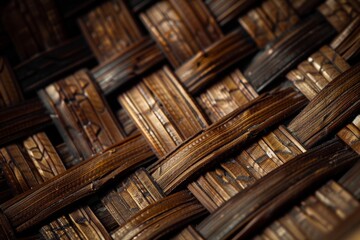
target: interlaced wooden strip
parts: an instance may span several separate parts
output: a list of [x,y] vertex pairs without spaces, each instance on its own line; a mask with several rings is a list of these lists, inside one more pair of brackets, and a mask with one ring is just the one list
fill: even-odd
[[190,1],[186,0],[182,1],[169,0],[171,1],[160,1],[156,3],[140,15],[141,19],[159,45],[170,62],[174,67],[178,67],[188,59],[220,38],[222,35],[221,31],[212,17],[208,12],[202,1],[198,0]]
[[[197,228],[203,237],[207,239],[223,239],[230,236],[243,227],[252,218],[263,209],[270,211],[277,208],[272,208],[270,200],[274,198],[274,204],[279,199],[285,198],[290,199],[298,192],[302,192],[313,184],[320,180],[330,176],[335,172],[347,167],[359,159],[359,156],[353,152],[348,150],[341,144],[337,142],[333,142],[309,151],[299,156],[292,161],[288,162],[259,181],[251,187],[246,189],[227,202],[224,206],[202,222]],[[291,190],[288,190],[288,195],[284,190],[294,185]],[[335,161],[337,166],[334,165]]]
[[359,39],[360,37],[360,16],[357,16],[341,33],[338,37],[333,40],[330,46],[334,49],[346,60],[352,60],[350,59],[355,58],[359,55],[360,43]]
[[277,129],[263,137],[257,142],[253,144],[239,154],[226,160],[221,162],[217,168],[208,172],[192,183],[188,185],[189,189],[210,212],[214,211],[242,190],[252,185],[259,179],[306,150],[291,135],[285,128],[281,126]]
[[14,74],[11,69],[7,61],[2,57],[0,57],[0,109],[20,102],[23,98],[22,94],[17,85],[17,83],[15,80]]
[[57,45],[66,39],[66,33],[59,13],[56,8],[54,0],[30,1],[13,0],[9,3],[3,13],[4,14],[2,20],[15,46],[19,56],[23,59],[26,59],[41,51],[48,49]]
[[205,3],[208,7],[211,12],[215,17],[217,21],[220,25],[224,25],[230,22],[235,19],[236,19],[237,16],[245,11],[250,7],[260,1],[244,0],[229,0],[231,1],[225,0],[206,0]]
[[149,239],[158,238],[171,231],[181,227],[184,225],[183,221],[188,221],[200,216],[206,212],[202,205],[188,192],[184,191],[179,192],[174,194],[161,200],[155,205],[150,206],[144,209],[131,219],[122,227],[114,232],[112,236],[115,239]]
[[192,93],[196,93],[203,88],[220,73],[234,64],[248,56],[256,50],[255,44],[239,29],[235,30],[207,48],[197,54],[188,61],[176,69],[176,73],[183,85]]
[[257,90],[259,91],[263,89],[278,77],[287,72],[296,64],[319,47],[334,33],[332,28],[324,20],[321,16],[316,15],[303,22],[292,31],[281,38],[270,48],[263,52],[262,54],[255,58],[247,68],[244,74]]
[[97,82],[99,83],[100,87],[104,93],[108,93],[117,88],[131,79],[142,74],[153,67],[164,59],[163,55],[159,49],[150,38],[142,38],[141,40],[133,44],[128,47],[120,54],[118,54],[108,60],[103,62],[99,66],[92,70],[92,73]]
[[265,128],[266,128],[287,116],[303,106],[304,102],[303,97],[289,90],[285,90],[280,92],[264,95],[256,99],[243,107],[231,113],[217,123],[212,125],[208,128],[182,144],[164,158],[155,163],[152,167],[152,175],[162,189],[167,193],[171,192],[188,178],[214,160],[223,157],[230,149],[241,145],[247,140],[254,138]]
[[134,19],[127,8],[123,0],[110,0],[112,1],[107,1],[90,12],[79,20],[80,27],[90,46],[95,55],[100,62],[110,58],[126,49],[130,45],[142,39],[142,34],[140,30],[137,26]]
[[33,99],[22,102],[11,107],[0,110],[0,146],[20,138],[28,136],[43,128],[51,123],[51,119],[49,115],[46,110],[38,99]]
[[250,101],[256,98],[258,95],[251,85],[248,82],[240,71],[237,69],[218,81],[205,89],[198,94],[197,101],[205,112],[212,122],[216,122],[222,117],[226,115],[235,110],[235,109],[244,105]]
[[327,0],[324,4],[320,5],[318,9],[325,17],[334,28],[339,32],[341,32],[355,17],[359,15],[360,11],[360,5],[357,1],[347,0]]
[[320,50],[313,54],[305,61],[298,65],[297,69],[291,71],[287,74],[287,78],[294,83],[294,84],[308,99],[312,99],[331,81],[342,73],[350,68],[349,64],[331,48],[328,46],[323,46]]
[[118,142],[123,139],[123,135],[114,117],[108,108],[96,85],[92,81],[87,71],[80,71],[75,74],[53,84],[47,87],[39,95],[49,111],[53,115],[53,119],[65,141],[72,150],[74,155],[77,155],[81,159],[86,159],[95,153],[100,152],[104,149]]
[[[347,222],[350,216],[359,209],[360,203],[358,202],[359,198],[358,192],[360,188],[359,175],[359,164],[357,164],[342,177],[338,182],[330,181],[320,188],[312,195],[303,201],[302,201],[300,205],[294,207],[283,216],[275,221],[264,230],[260,236],[256,237],[258,239],[262,239],[270,236],[274,239],[283,239],[290,238],[301,239],[305,238],[310,239],[319,239],[323,238],[328,234],[342,225],[342,222]],[[256,222],[252,222],[252,225],[255,226]]]
[[154,73],[143,79],[144,80],[121,95],[120,94],[119,100],[122,105],[128,112],[143,134],[146,137],[158,156],[163,156],[187,139],[207,126],[207,122],[191,98],[182,87],[174,75],[168,67],[164,68]]
[[302,204],[295,207],[284,216],[277,220],[265,229],[259,238],[261,239],[271,235],[273,239],[286,239],[286,237],[298,239],[321,239],[328,233],[329,233],[351,215],[359,206],[359,202],[355,199],[339,185],[335,181],[330,181],[305,200],[300,203]]
[[[288,79],[293,82],[296,87],[309,99],[313,99],[327,84],[338,76],[343,72],[349,69],[350,67],[346,61],[329,47],[328,46],[324,46],[317,52],[311,55],[308,60],[301,63],[298,68],[292,71],[287,74]],[[356,151],[360,154],[360,147],[359,143],[360,135],[360,130],[359,115],[353,121],[353,122],[342,129],[338,132],[338,136]],[[336,40],[337,44],[341,44],[340,39]],[[343,34],[339,35],[343,37]],[[342,38],[346,40],[346,38]]]
[[73,72],[94,62],[94,57],[91,52],[85,41],[82,37],[78,37],[65,41],[54,48],[51,48],[46,51],[36,55],[28,60],[24,61],[19,65],[14,68],[16,76],[21,86],[25,93],[32,93],[44,87],[53,81],[64,77]]
[[141,210],[145,208],[150,205],[155,203],[162,199],[165,195],[157,185],[149,174],[145,169],[140,169],[126,179],[126,181],[119,185],[115,190],[111,190],[108,194],[106,194],[102,201],[105,206],[120,226],[126,223],[130,218]]
[[269,0],[262,2],[261,6],[254,9],[250,11],[244,16],[239,19],[240,23],[249,34],[253,38],[259,48],[264,48],[265,45],[274,40],[297,23],[299,22],[299,19],[295,12],[287,1],[281,0]]
[[1,208],[6,215],[13,226],[19,231],[26,229],[38,223],[60,209],[68,205],[81,198],[93,193],[113,178],[142,164],[154,155],[143,138],[138,135],[129,138],[110,148],[102,154],[85,161],[48,181],[43,185],[16,197],[9,201],[1,205]]
[[[325,135],[334,130],[339,122],[342,122],[359,110],[360,106],[359,100],[360,92],[360,87],[359,74],[360,66],[359,64],[346,71],[331,82],[324,88],[298,116],[293,119],[288,128],[300,142],[309,147],[311,146]],[[319,129],[312,129],[312,131],[302,131],[305,124],[312,126],[319,126]],[[318,117],[320,114],[321,118]]]

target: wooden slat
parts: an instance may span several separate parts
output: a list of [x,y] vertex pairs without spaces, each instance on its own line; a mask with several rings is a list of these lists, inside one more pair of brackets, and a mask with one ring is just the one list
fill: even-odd
[[299,22],[299,18],[292,7],[287,1],[283,0],[267,0],[262,2],[260,6],[253,9],[239,19],[240,23],[253,39],[256,43],[259,48],[264,48],[268,43],[273,41],[286,31]]
[[164,192],[169,193],[182,183],[189,177],[196,173],[214,160],[222,157],[227,154],[230,149],[243,144],[257,135],[265,128],[274,124],[288,115],[295,112],[305,104],[303,97],[289,90],[285,90],[276,93],[268,94],[262,96],[230,114],[217,123],[212,125],[208,128],[185,142],[164,158],[155,163],[151,169],[153,171],[152,175]]
[[[360,85],[359,76],[360,65],[358,64],[340,75],[326,86],[311,102],[300,114],[295,117],[289,125],[288,128],[298,140],[306,146],[310,147],[340,125],[344,123],[342,122],[355,114],[360,108],[360,103],[359,99],[360,95]],[[304,125],[311,126],[305,132]]]
[[150,144],[158,156],[163,156],[187,139],[204,128],[208,125],[206,120],[190,96],[186,92],[180,84],[172,72],[168,67],[164,68],[154,73],[143,79],[143,81],[133,87],[121,95],[120,94],[119,100],[122,105],[128,112],[143,134],[148,140]]
[[123,0],[111,0],[105,2],[90,12],[85,16],[79,19],[79,23],[83,33],[87,40],[87,41],[99,62],[103,61],[110,58],[126,49],[130,45],[142,39],[142,35],[141,31],[137,26],[135,20],[130,13]]
[[155,204],[148,207],[141,211],[127,222],[125,225],[115,231],[112,235],[113,238],[118,239],[149,239],[158,238],[170,232],[180,228],[190,221],[191,221],[205,214],[206,212],[202,205],[188,192],[184,191],[179,192],[174,194],[159,201]]
[[86,196],[94,193],[106,183],[116,176],[123,174],[133,168],[145,163],[150,158],[154,155],[143,138],[138,135],[127,139],[109,149],[101,154],[83,162],[53,178],[41,186],[16,197],[9,201],[1,205],[1,207],[17,231],[22,231],[42,221],[50,215],[62,208]]
[[261,216],[261,222],[263,222],[282,207],[289,201],[291,201],[307,189],[312,187],[313,184],[329,177],[336,172],[348,168],[350,164],[358,161],[359,156],[353,152],[347,150],[340,142],[331,142],[300,155],[295,159],[285,164],[256,183],[251,187],[244,190],[229,201],[200,224],[197,228],[203,237],[209,239],[223,239],[242,229],[242,231],[247,230],[249,227],[244,228],[248,222],[254,218],[259,219]]
[[170,0],[172,1],[160,1],[152,6],[139,16],[141,19],[159,45],[171,64],[175,67],[179,66],[198,52],[217,40],[222,36],[221,31],[212,17],[208,12],[201,0],[189,1],[188,0],[180,1]]
[[4,57],[0,57],[0,109],[20,102],[23,98],[22,94],[19,88],[13,72],[9,64]]
[[86,159],[96,153],[118,142],[123,139],[123,135],[113,115],[109,110],[105,101],[99,90],[86,71],[80,71],[70,76],[47,87],[41,91],[39,95],[50,113],[53,117],[54,122],[74,155],[81,159]]
[[330,25],[319,15],[314,15],[304,21],[291,31],[284,35],[279,39],[268,49],[252,60],[252,61],[244,73],[245,77],[252,83],[256,90],[260,91],[272,82],[278,77],[285,73],[323,44],[327,39],[333,35],[334,31]]
[[150,38],[143,38],[142,39],[131,45],[122,52],[107,60],[103,62],[92,71],[93,76],[98,83],[103,92],[106,94],[112,91],[126,83],[141,75],[153,67],[164,59],[163,55],[159,49]]

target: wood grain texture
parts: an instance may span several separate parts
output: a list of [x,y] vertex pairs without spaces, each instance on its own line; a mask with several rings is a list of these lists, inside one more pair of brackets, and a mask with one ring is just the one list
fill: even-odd
[[29,99],[31,100],[24,101],[11,107],[0,110],[0,146],[20,138],[28,136],[42,129],[51,123],[51,118],[42,104],[38,99]]
[[236,109],[244,105],[258,96],[256,92],[240,71],[237,69],[227,75],[223,78],[212,84],[204,90],[199,92],[197,97],[197,101],[210,119],[213,123],[221,119],[220,118],[230,113]]
[[110,58],[123,51],[132,44],[142,39],[142,34],[140,30],[137,26],[135,20],[130,13],[124,1],[122,0],[113,0],[105,2],[78,20],[82,31],[89,45],[99,62],[101,62]]
[[214,16],[217,22],[222,26],[227,24],[233,21],[241,14],[245,12],[249,8],[259,2],[260,1],[246,0],[206,0],[205,3],[209,9],[209,10]]
[[[349,193],[334,181],[330,181],[317,190],[314,194],[309,196],[291,209],[282,217],[276,220],[264,229],[263,235],[271,236],[275,239],[286,239],[287,236],[297,239],[301,238],[312,239],[322,239],[328,233],[338,226],[358,208],[359,202]],[[253,229],[247,231],[242,231],[237,235],[240,239],[244,239],[256,233]],[[252,228],[254,227],[256,223],[261,224],[262,219],[259,215],[255,220],[251,222]],[[249,229],[250,227],[246,225],[245,229]]]
[[190,93],[195,93],[201,90],[225,70],[232,66],[239,61],[243,59],[256,51],[256,46],[252,40],[239,28],[238,28],[197,54],[182,65],[176,69],[176,73],[182,83]]
[[47,87],[39,93],[42,100],[50,113],[58,129],[74,155],[78,157],[79,160],[86,159],[94,154],[99,152],[123,139],[123,135],[113,115],[108,109],[108,107],[98,88],[86,71],[80,71],[72,75]]
[[287,30],[294,26],[295,24],[299,22],[299,18],[292,7],[287,1],[283,0],[268,0],[261,3],[259,7],[253,9],[239,19],[240,23],[253,39],[256,43],[259,48],[263,48],[269,43],[273,41],[283,34]]
[[[20,144],[7,146],[1,149],[2,166],[5,170],[6,175],[9,179],[9,185],[14,189],[14,193],[18,194],[34,188],[66,170],[50,141],[47,137],[45,133],[38,133],[27,138]],[[58,239],[77,238],[91,238],[98,235],[103,237],[96,239],[104,239],[108,234],[104,228],[89,208],[85,207],[70,213],[69,216],[62,216],[48,224],[42,227],[40,231],[47,240],[53,237]],[[87,219],[87,224],[78,224],[70,219],[78,219],[80,218]],[[81,235],[79,232],[83,232]]]
[[13,72],[9,64],[5,58],[1,57],[0,58],[0,109],[20,102],[24,99],[23,98],[20,88],[19,88]]
[[72,73],[80,68],[93,65],[95,62],[95,58],[86,43],[82,37],[77,37],[65,41],[52,48],[38,54],[27,60],[22,62],[14,68],[14,71],[19,83],[26,94],[34,93],[54,81],[63,78]]
[[294,139],[284,126],[281,126],[276,129],[242,151],[235,156],[223,160],[213,169],[204,174],[195,181],[188,185],[188,188],[201,203],[211,212],[213,212],[238,193],[251,186],[257,181],[293,158],[306,151],[298,141]]
[[102,198],[102,202],[112,216],[120,226],[124,225],[126,222],[141,210],[159,201],[166,196],[164,194],[150,175],[145,169],[139,169],[133,174],[128,177],[123,181],[114,189],[109,192]]
[[152,6],[139,16],[160,47],[171,64],[175,67],[179,66],[198,52],[207,47],[212,43],[222,37],[221,31],[216,22],[209,13],[202,1],[197,0],[193,1],[179,1],[172,0],[168,1],[160,1]]
[[327,1],[318,7],[319,11],[335,29],[339,32],[340,32],[345,29],[350,22],[356,17],[359,16],[360,10],[360,4],[356,1],[346,0],[342,1],[336,0],[327,0]]
[[118,229],[113,233],[112,237],[116,239],[151,239],[158,238],[165,235],[165,234],[180,228],[189,222],[205,214],[206,212],[202,205],[188,192],[184,191],[180,191],[159,201],[155,204],[151,205],[140,212],[128,221],[125,225]]
[[294,29],[283,36],[271,47],[252,60],[252,61],[245,71],[244,74],[257,91],[260,91],[272,82],[278,77],[284,74],[323,44],[334,32],[331,26],[325,22],[321,16],[317,15],[314,15],[303,22]]
[[140,76],[147,71],[159,63],[164,60],[164,56],[159,49],[154,43],[151,39],[145,37],[133,44],[132,44],[119,54],[117,54],[113,57],[101,63],[101,64],[91,71],[95,79],[98,83],[103,92],[106,94],[118,88],[129,81],[135,78]]
[[348,171],[345,175],[340,178],[339,183],[340,184],[348,191],[353,194],[353,195],[356,199],[360,200],[360,173],[359,175],[360,169],[360,164],[358,163]]
[[94,193],[105,184],[115,177],[146,162],[154,155],[146,143],[145,139],[138,135],[127,139],[109,149],[103,153],[83,162],[48,181],[43,185],[16,197],[9,201],[1,205],[1,208],[17,231],[22,231],[45,219],[55,212],[76,201],[84,197]]
[[229,153],[230,149],[241,146],[246,142],[255,137],[264,129],[276,123],[281,119],[292,114],[305,104],[304,98],[300,95],[288,90],[264,95],[258,98],[228,115],[220,121],[194,136],[179,146],[172,152],[162,159],[157,162],[151,167],[152,175],[164,192],[169,193],[186,180],[193,175],[216,159],[218,159]]
[[[339,229],[338,227],[342,226],[344,222],[347,222],[349,217],[356,213],[360,206],[359,199],[359,195],[355,195],[359,190],[360,178],[357,177],[359,172],[359,164],[352,168],[340,179],[339,183],[331,180],[319,188],[315,192],[288,211],[282,216],[274,221],[263,230],[259,238],[265,238],[269,235],[273,236],[273,239],[284,239],[288,238],[295,239],[321,239],[331,233],[337,234],[335,229]],[[350,186],[357,186],[354,188],[346,188]],[[256,225],[255,221],[252,225]]]
[[53,0],[30,1],[12,0],[8,4],[3,12],[2,21],[13,42],[18,54],[22,60],[27,59],[34,55],[57,45],[66,39],[66,33],[58,11]]
[[143,81],[131,88],[131,89],[120,95],[119,100],[121,104],[127,111],[142,133],[146,138],[159,157],[163,156],[179,145],[185,140],[197,133],[208,125],[206,120],[195,104],[193,100],[182,87],[172,72],[168,67],[164,68],[144,78]]
[[[318,141],[335,129],[344,124],[345,121],[356,114],[360,107],[360,103],[359,99],[360,95],[360,85],[359,76],[360,64],[352,67],[340,75],[331,82],[313,99],[301,113],[294,118],[288,126],[288,128],[297,139],[306,146],[309,147],[313,145]],[[311,126],[304,132],[304,125]]]
[[359,56],[360,48],[360,40],[359,42],[360,35],[360,16],[357,16],[331,43],[330,46],[337,52],[346,60],[350,60],[355,59]]
[[[314,183],[330,177],[334,172],[338,172],[342,169],[349,168],[350,165],[358,160],[359,156],[352,151],[348,151],[344,146],[338,142],[332,142],[311,150],[310,150],[284,165],[263,178],[252,186],[234,197],[214,213],[204,220],[197,228],[199,232],[204,238],[211,239],[225,239],[245,227],[248,222],[259,215],[266,218],[281,208],[287,202],[301,195],[304,190],[311,188]],[[258,214],[265,210],[267,214]]]
[[350,68],[349,64],[337,53],[333,49],[326,45],[325,45],[307,59],[298,65],[297,68],[291,71],[286,75],[289,80],[310,100],[314,98],[326,85],[338,76]]
[[[295,86],[309,99],[313,99],[324,87],[341,74],[350,68],[349,64],[338,54],[333,49],[328,46],[323,46],[319,51],[313,54],[305,61],[298,65],[297,69],[293,70],[287,74],[287,78],[294,83]],[[346,143],[359,153],[360,153],[360,116],[358,115],[352,122],[340,130],[337,135]],[[340,44],[340,39],[338,37],[337,44]],[[341,39],[346,42],[346,38]],[[339,37],[345,35],[341,34]]]

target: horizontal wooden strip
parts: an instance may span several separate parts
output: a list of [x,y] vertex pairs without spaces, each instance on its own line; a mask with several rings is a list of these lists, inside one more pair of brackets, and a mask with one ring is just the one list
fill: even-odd
[[165,157],[157,162],[151,167],[153,176],[165,193],[169,193],[191,176],[197,173],[207,165],[216,159],[234,151],[233,148],[237,147],[254,138],[264,129],[273,125],[299,110],[307,102],[302,95],[291,90],[286,90],[265,94],[231,113],[216,123],[186,141]]
[[187,191],[181,191],[165,198],[151,205],[139,212],[124,225],[113,233],[112,236],[115,239],[121,239],[125,240],[129,239],[149,239],[158,238],[170,232],[180,228],[196,218],[203,216],[206,212],[205,208]]
[[305,21],[286,34],[278,40],[277,40],[275,44],[253,60],[244,73],[245,77],[253,84],[257,91],[261,91],[263,89],[278,77],[290,70],[295,65],[306,57],[323,44],[325,40],[332,36],[335,32],[325,21],[320,15],[315,15]]
[[164,60],[164,57],[160,50],[150,38],[143,38],[143,39],[133,44],[127,48],[122,53],[116,55],[108,60],[103,62],[98,66],[91,71],[95,79],[99,84],[102,91],[106,94],[121,86],[129,81],[134,78],[139,76],[145,72],[153,67],[160,62]]
[[205,3],[208,7],[211,12],[214,16],[219,24],[223,26],[234,20],[242,13],[243,13],[252,6],[261,1],[255,0],[209,0],[205,1]]
[[332,131],[342,125],[350,117],[354,116],[360,109],[360,64],[358,64],[340,75],[331,82],[317,95],[315,97],[300,114],[295,117],[289,125],[288,128],[299,141],[307,147],[310,147]]
[[183,84],[191,93],[197,92],[219,75],[223,71],[244,58],[255,52],[257,48],[254,42],[244,33],[242,29],[238,28],[238,29],[230,33],[205,49],[203,51],[199,52],[192,58],[178,68],[176,69],[176,73]]
[[[232,235],[242,229],[247,232],[241,234],[241,236],[248,235],[250,227],[251,231],[258,228],[260,223],[267,221],[277,211],[285,206],[289,202],[299,197],[306,190],[312,187],[317,183],[327,179],[335,173],[347,168],[352,164],[360,159],[360,156],[353,152],[348,150],[343,144],[337,141],[334,141],[320,146],[300,155],[291,161],[286,163],[257,182],[253,186],[246,189],[231,199],[224,205],[202,222],[196,229],[207,239],[223,239]],[[256,225],[251,222],[251,226],[247,228],[243,229],[249,221],[256,219]]]
[[143,137],[138,135],[129,138],[110,148],[103,153],[83,162],[76,166],[56,176],[42,185],[16,197],[1,205],[1,208],[13,226],[18,231],[22,231],[38,223],[59,210],[88,195],[93,194],[105,184],[115,177],[121,175],[130,170],[146,162],[153,157],[153,153]]
[[31,99],[15,105],[10,108],[6,108],[0,111],[0,145],[13,141],[19,138],[27,136],[43,128],[52,122],[50,116],[47,112],[46,108],[42,104],[39,99]]
[[92,66],[96,64],[95,56],[91,52],[85,41],[82,37],[77,37],[70,40],[66,41],[55,47],[39,54],[26,61],[24,61],[19,65],[14,68],[15,74],[21,86],[25,93],[34,93],[51,82],[66,76],[83,67]]

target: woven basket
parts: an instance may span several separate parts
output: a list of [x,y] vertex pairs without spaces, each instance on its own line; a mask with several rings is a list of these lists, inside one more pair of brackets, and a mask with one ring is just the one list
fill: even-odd
[[360,114],[360,2],[356,0],[262,0],[164,0],[154,1],[124,0],[92,1],[70,0],[7,0],[0,3],[0,130],[0,239],[194,239],[360,239]]

